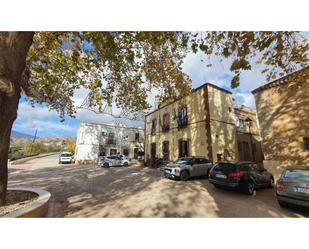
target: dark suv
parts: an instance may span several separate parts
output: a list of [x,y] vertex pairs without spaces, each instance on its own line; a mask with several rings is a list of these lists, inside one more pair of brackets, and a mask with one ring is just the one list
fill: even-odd
[[209,181],[216,187],[224,186],[225,187],[237,188],[245,191],[247,194],[252,195],[255,189],[262,187],[273,187],[274,183],[274,178],[267,170],[262,167],[258,167],[258,165],[251,162],[219,162],[214,165],[210,172]]

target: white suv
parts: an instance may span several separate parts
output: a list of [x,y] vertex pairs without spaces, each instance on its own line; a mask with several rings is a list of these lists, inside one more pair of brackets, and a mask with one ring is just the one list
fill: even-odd
[[70,164],[74,161],[73,158],[73,154],[69,152],[62,152],[59,157],[59,164],[67,163],[71,163]]

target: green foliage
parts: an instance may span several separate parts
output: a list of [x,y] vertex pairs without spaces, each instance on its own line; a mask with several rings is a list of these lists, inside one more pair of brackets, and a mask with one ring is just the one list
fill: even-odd
[[[75,107],[72,99],[74,91],[82,87],[90,90],[89,101],[90,108],[95,106],[102,110],[103,103],[116,103],[116,106],[132,112],[148,109],[147,95],[154,90],[158,90],[159,94],[156,98],[160,101],[186,96],[191,90],[191,80],[182,70],[183,59],[190,52],[196,53],[200,51],[208,55],[214,55],[224,58],[232,58],[232,65],[230,69],[235,75],[230,84],[233,88],[238,87],[241,71],[252,69],[249,61],[253,60],[264,65],[264,72],[269,80],[277,77],[278,72],[287,74],[300,67],[308,66],[308,41],[297,32],[158,32],[36,32],[27,59],[27,67],[30,72],[29,85],[32,92],[26,91],[31,104],[46,102],[50,109],[56,110],[62,119],[66,115],[75,116]],[[295,84],[301,84],[302,80],[298,80]]]
[[33,142],[35,143],[31,143],[24,145],[24,146],[23,150],[25,154],[35,154],[46,153],[48,152],[48,148],[43,144],[39,142]]
[[75,152],[76,143],[73,139],[71,142],[70,140],[67,144],[67,146],[66,146],[68,151],[74,154]]
[[20,153],[22,151],[22,147],[18,145],[11,145],[9,149],[9,154],[13,154]]

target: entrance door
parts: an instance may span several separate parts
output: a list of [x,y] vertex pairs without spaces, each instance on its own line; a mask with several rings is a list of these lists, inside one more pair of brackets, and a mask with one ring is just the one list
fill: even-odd
[[117,153],[117,149],[110,149],[110,155],[116,155]]
[[151,152],[150,150],[151,157],[151,161],[154,161],[156,157],[156,143],[151,143],[151,149],[150,147]]
[[189,142],[185,140],[179,140],[179,158],[182,157],[190,156],[189,155]]
[[248,142],[242,142],[243,155],[244,161],[250,161],[251,159],[250,153],[249,150],[249,146]]
[[162,149],[163,159],[165,161],[169,161],[169,141],[164,141],[162,145]]
[[137,159],[138,155],[139,148],[134,148],[134,159]]

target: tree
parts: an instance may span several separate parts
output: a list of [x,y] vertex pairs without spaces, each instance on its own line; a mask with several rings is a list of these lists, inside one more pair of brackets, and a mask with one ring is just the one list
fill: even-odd
[[[102,109],[103,102],[113,103],[131,112],[135,112],[148,108],[147,94],[154,89],[159,89],[159,101],[169,98],[177,98],[189,94],[191,82],[188,76],[182,72],[182,61],[189,52],[197,53],[201,51],[208,55],[216,55],[225,58],[232,58],[233,62],[231,68],[235,75],[231,82],[232,87],[238,87],[241,70],[251,70],[250,59],[258,57],[257,62],[265,65],[264,72],[269,79],[277,77],[277,73],[282,74],[292,72],[295,68],[307,66],[308,60],[308,42],[297,32],[202,32],[196,33],[182,32],[33,32],[0,32],[0,187],[0,205],[4,204],[7,186],[7,161],[11,128],[17,114],[18,103],[21,90],[25,93],[32,104],[46,102],[49,108],[57,111],[62,120],[67,115],[74,116],[75,111],[72,99],[75,90],[83,87],[90,90],[89,101],[90,106]],[[295,83],[300,84],[301,79]]]
[[68,142],[66,146],[68,151],[74,154],[75,152],[76,143],[75,140],[72,140]]

